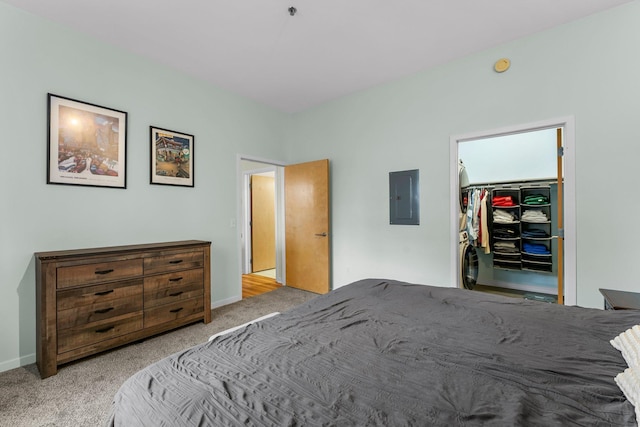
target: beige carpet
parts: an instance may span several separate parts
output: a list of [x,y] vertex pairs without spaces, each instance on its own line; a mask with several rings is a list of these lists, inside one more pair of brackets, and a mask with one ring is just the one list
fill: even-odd
[[0,426],[20,427],[53,426],[58,427],[99,426],[104,425],[114,394],[126,379],[149,364],[177,352],[206,341],[212,334],[276,311],[283,312],[316,296],[311,293],[291,288],[283,287],[269,293],[253,297],[213,310],[212,322],[206,326],[201,322],[105,353],[61,367],[57,375],[41,380],[34,364],[0,373]]

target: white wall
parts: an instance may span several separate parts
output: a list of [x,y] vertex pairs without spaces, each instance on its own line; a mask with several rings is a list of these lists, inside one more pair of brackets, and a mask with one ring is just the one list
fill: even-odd
[[[579,305],[601,308],[604,304],[597,288],[606,287],[640,291],[640,286],[634,279],[640,272],[634,235],[634,213],[640,209],[640,198],[635,196],[640,145],[640,128],[638,124],[640,89],[640,56],[636,54],[640,41],[640,2],[635,2],[470,56],[398,81],[364,91],[295,115],[287,135],[288,147],[300,160],[327,157],[332,160],[333,282],[336,287],[364,277],[385,277],[450,287],[451,244],[449,201],[449,136],[496,129],[574,115],[576,119],[577,300]],[[420,168],[421,222],[419,226],[390,226],[388,215],[388,172]],[[491,66],[501,57],[511,58],[512,68],[504,74],[495,73]]]
[[535,131],[462,142],[458,143],[458,155],[465,165],[470,184],[485,183],[494,183],[542,179],[547,179],[557,177],[557,152],[556,129],[545,129]]
[[[33,252],[61,249],[184,239],[212,240],[212,302],[238,297],[239,269],[237,230],[229,226],[237,214],[236,153],[262,158],[297,161],[330,158],[332,178],[333,284],[339,286],[364,277],[385,277],[449,287],[451,254],[449,203],[449,136],[574,115],[576,119],[578,269],[578,305],[602,307],[598,287],[640,290],[634,279],[640,272],[634,236],[633,213],[640,210],[640,198],[634,197],[639,146],[640,57],[636,54],[640,41],[640,2],[636,2],[525,38],[289,117],[0,3],[0,125],[4,142],[0,218],[0,364],[0,371],[35,360],[35,277]],[[46,185],[46,95],[47,91],[129,112],[127,190]],[[149,185],[149,124],[195,134],[195,189]],[[390,226],[388,215],[388,172],[418,168],[421,176],[421,226]],[[492,64],[500,57],[510,57],[513,67],[504,74],[493,73]],[[167,215],[179,222],[179,227],[165,227]]]
[[[3,151],[0,230],[0,371],[35,361],[35,281],[34,252],[64,249],[191,239],[212,240],[212,300],[216,302],[239,297],[239,252],[236,229],[231,227],[231,219],[236,217],[236,153],[247,153],[266,158],[283,158],[282,135],[288,116],[221,90],[6,5],[0,2],[0,51],[3,57],[0,72],[0,123]],[[127,150],[127,190],[46,184],[47,92],[125,111],[129,114]],[[195,188],[149,185],[149,128],[150,124],[195,135]]]

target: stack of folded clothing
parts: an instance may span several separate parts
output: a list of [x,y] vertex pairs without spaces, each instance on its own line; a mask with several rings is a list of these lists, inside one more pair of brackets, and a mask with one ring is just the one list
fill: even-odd
[[528,243],[524,243],[523,246],[523,251],[527,253],[541,255],[546,255],[551,254],[549,250],[546,246],[542,244]]
[[495,206],[515,206],[512,196],[493,196],[492,199],[492,205]]
[[546,196],[539,194],[532,194],[524,197],[523,204],[531,205],[535,205],[548,204],[549,202],[548,198]]
[[518,219],[514,213],[502,210],[497,210],[493,212],[493,221],[497,223],[512,223],[516,221]]
[[522,231],[521,236],[524,238],[545,238],[549,237],[548,233],[546,231],[539,229],[528,229]]
[[523,221],[530,222],[548,222],[548,219],[545,213],[540,210],[536,209],[530,209],[532,210],[527,210],[523,213],[522,218]]
[[517,237],[517,234],[515,230],[511,228],[507,228],[505,227],[503,228],[495,228],[493,231],[493,236],[499,238],[513,238]]
[[518,253],[520,252],[513,242],[495,242],[494,245],[494,252],[511,253]]

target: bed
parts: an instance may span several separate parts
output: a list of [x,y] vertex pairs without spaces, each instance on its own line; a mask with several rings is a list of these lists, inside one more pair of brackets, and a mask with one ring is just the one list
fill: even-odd
[[173,355],[146,368],[129,378],[115,395],[108,426],[315,426],[534,425],[595,425],[618,426],[636,425],[634,407],[613,379],[628,367],[622,353],[609,342],[640,322],[640,311],[611,311],[563,306],[460,289],[411,284],[390,280],[366,279],[339,288],[286,312],[243,327]]

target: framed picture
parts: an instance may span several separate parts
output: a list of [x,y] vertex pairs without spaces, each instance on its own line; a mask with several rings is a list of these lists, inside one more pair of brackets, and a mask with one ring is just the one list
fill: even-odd
[[48,145],[47,184],[64,184],[103,187],[126,188],[126,157],[127,113],[122,111],[112,109],[48,93]]
[[156,127],[150,126],[151,169],[150,184],[156,184],[194,187],[194,136],[192,135]]

